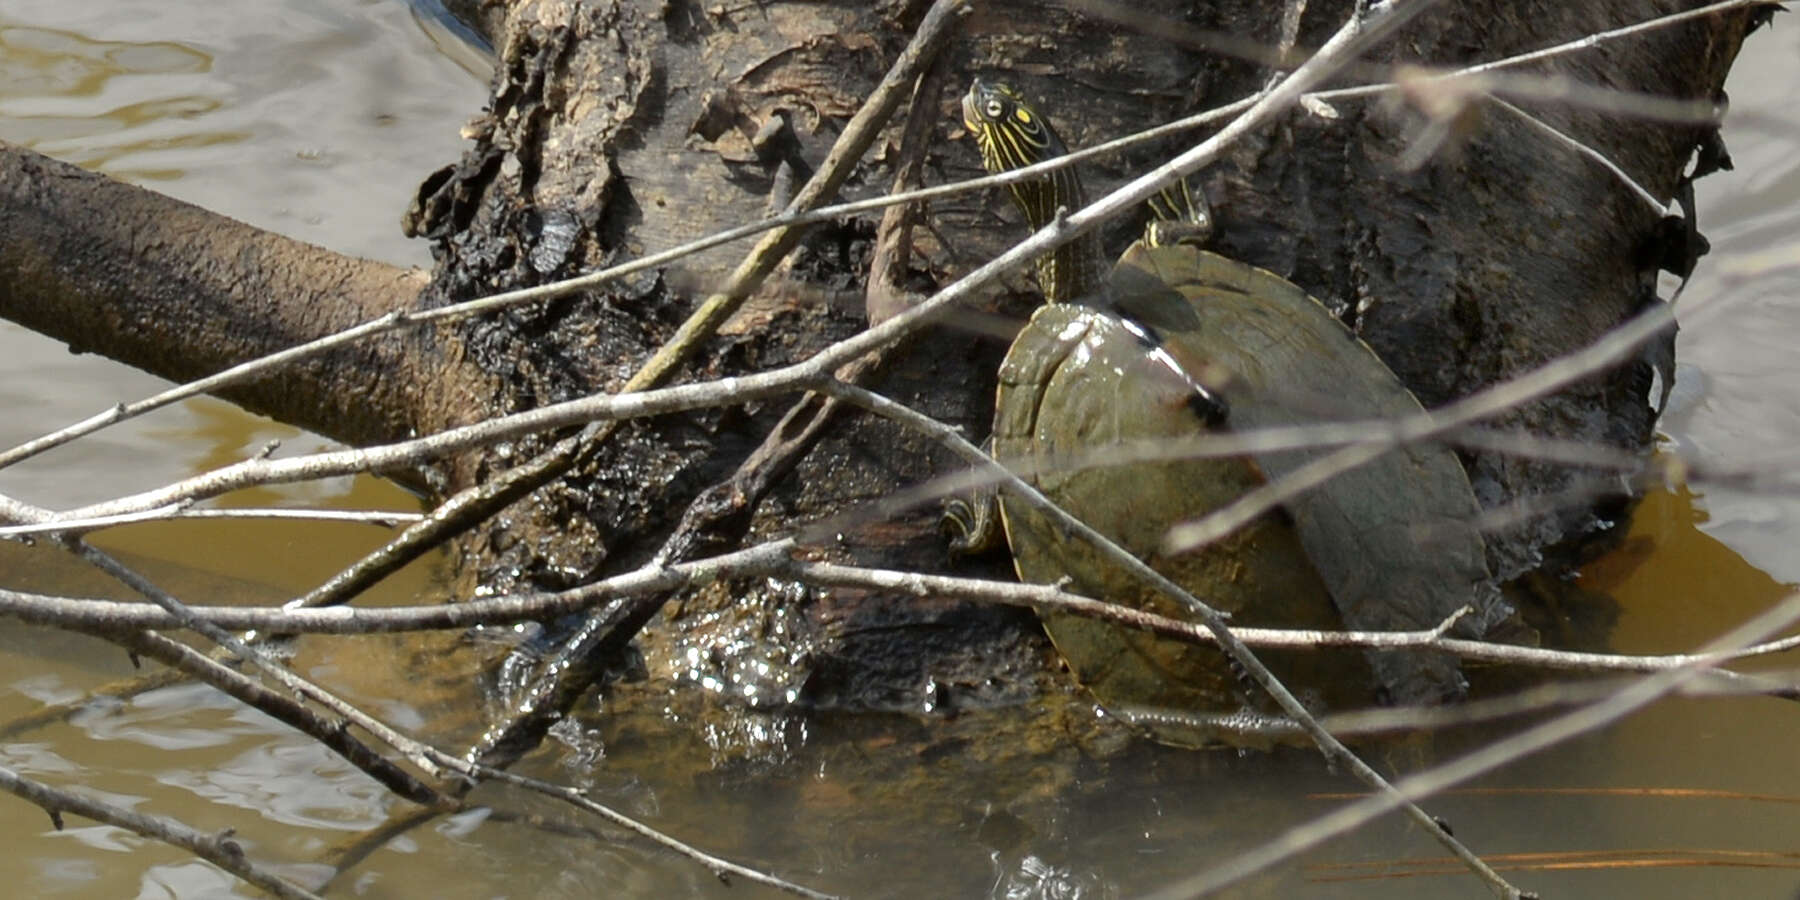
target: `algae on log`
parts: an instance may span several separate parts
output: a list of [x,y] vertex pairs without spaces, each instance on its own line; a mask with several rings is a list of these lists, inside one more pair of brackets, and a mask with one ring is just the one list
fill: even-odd
[[[439,304],[578,274],[760,217],[785,202],[784,186],[804,179],[906,42],[927,4],[913,0],[720,4],[661,0],[508,0],[472,24],[500,48],[492,100],[463,159],[425,180],[408,227],[432,240],[438,262],[425,302]],[[1405,110],[1377,98],[1335,101],[1335,119],[1295,110],[1202,175],[1219,215],[1221,251],[1268,269],[1349,310],[1352,323],[1430,408],[1584,345],[1639,309],[1654,278],[1661,218],[1610,176],[1509,113],[1482,102],[1473,129],[1410,173],[1401,169],[1416,124]],[[682,599],[643,638],[660,671],[733,667],[730,654],[693,665],[687,647],[741,647],[735,635],[781,633],[791,648],[769,676],[814,703],[883,707],[1004,702],[1042,687],[1046,655],[1029,614],[907,597],[740,583]],[[400,425],[424,430],[618,387],[733,266],[746,247],[736,243],[691,258],[659,274],[434,330],[434,340],[404,342],[400,358],[333,358],[359,377],[416,388],[381,392],[376,403],[432,407],[383,412],[376,428],[331,427],[350,405],[325,395],[283,416],[355,440],[397,439]],[[1269,46],[1279,43],[1279,11],[1249,0],[1197,4],[1146,0],[1136,14],[1171,25],[1149,33],[1041,3],[981,3],[949,44],[947,83],[959,88],[975,75],[1010,78],[1044,101],[1071,146],[1084,146],[1255,93],[1271,69],[1181,44],[1183,29],[1220,31]],[[459,541],[461,586],[492,591],[570,586],[651,559],[704,489],[723,483],[780,417],[786,402],[655,418],[621,427],[600,453]],[[873,217],[818,228],[679,377],[693,379],[755,370],[799,358],[860,328]],[[839,415],[788,476],[716,542],[784,534],[959,467],[926,439],[865,415]],[[1490,0],[1431,8],[1375,50],[1371,62],[1451,67],[1499,58],[1699,4],[1649,0],[1531,7]],[[1713,99],[1756,12],[1737,10],[1539,61],[1517,70],[1668,97]],[[1001,340],[942,326],[882,366],[869,385],[977,436],[987,430]],[[1495,421],[1496,425],[1643,452],[1652,434],[1648,365],[1632,362]],[[1659,197],[1674,196],[1690,154],[1712,131],[1536,102],[1532,113],[1605,153]],[[1025,234],[1002,196],[972,195],[931,204],[928,228],[916,229],[910,281],[942,286]],[[863,564],[929,570],[949,568],[932,507],[881,520],[852,518],[822,553]],[[1490,542],[1496,571],[1511,576],[1535,567],[1546,552],[1586,536],[1610,510],[1587,505],[1538,515]],[[1475,452],[1470,472],[1489,507],[1582,484],[1581,471]],[[956,87],[936,98],[941,129],[924,165],[932,181],[979,175],[979,156],[955,122]],[[548,437],[456,459],[436,474],[443,495],[482,481],[549,445]],[[841,190],[849,198],[885,192],[901,153],[896,120]],[[1172,141],[1087,165],[1089,188],[1104,191],[1180,146]],[[1307,4],[1297,45],[1315,46],[1348,16],[1351,0]],[[278,347],[277,335],[218,359],[173,329],[158,338],[214,368]],[[1023,273],[990,306],[1019,314],[1033,294]],[[458,372],[453,403],[434,397],[433,372]],[[84,348],[129,359],[102,335],[83,335]],[[1136,228],[1124,221],[1107,231],[1115,251]],[[0,262],[10,258],[12,234],[0,233]],[[16,300],[0,292],[0,312],[14,316]]]

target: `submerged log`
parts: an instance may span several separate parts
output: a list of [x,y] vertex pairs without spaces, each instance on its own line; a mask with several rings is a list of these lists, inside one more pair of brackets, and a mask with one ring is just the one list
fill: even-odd
[[[175,379],[215,370],[409,302],[432,306],[579,274],[763,216],[807,178],[919,24],[924,2],[711,4],[633,0],[513,0],[474,24],[500,48],[491,101],[463,158],[425,180],[407,227],[432,241],[438,264],[422,292],[406,275],[363,264],[322,297],[319,273],[350,264],[283,250],[299,264],[208,250],[197,225],[117,219],[91,204],[52,222],[73,241],[129,224],[123,236],[80,258],[17,227],[0,229],[0,315]],[[1586,345],[1649,302],[1669,225],[1617,179],[1483,95],[1435,117],[1377,94],[1294,111],[1201,176],[1219,213],[1221,251],[1269,269],[1335,305],[1430,408]],[[820,555],[888,568],[1005,570],[1003,562],[952,563],[939,536],[935,505],[877,518],[865,504],[960,467],[928,439],[867,415],[835,414],[792,466],[745,495],[732,478],[788,411],[780,403],[631,422],[554,479],[457,540],[459,586],[491,592],[565,587],[692,547],[716,547],[832,523]],[[979,175],[979,157],[954,115],[958,91],[973,75],[1010,78],[1044,100],[1069,144],[1081,147],[1254,94],[1279,67],[1210,48],[1313,46],[1341,24],[1352,2],[1313,2],[1287,37],[1276,8],[1243,0],[1198,4],[1153,0],[1134,9],[1148,29],[1072,5],[985,3],[965,18],[945,51],[947,88],[923,98],[939,131],[921,148],[893,121],[839,192],[848,199],[884,193],[910,151],[933,182]],[[306,393],[260,383],[232,395],[253,408],[355,443],[381,440],[620,387],[724,279],[744,249],[730,244],[637,279],[375,343],[313,364]],[[717,586],[674,603],[641,642],[655,674],[711,677],[803,703],[909,709],[1018,701],[1051,683],[1045,647],[1029,615],[938,600],[767,583]],[[677,377],[690,380],[757,370],[801,358],[861,328],[877,232],[874,215],[816,228]],[[1375,50],[1365,71],[1386,78],[1398,64],[1464,67],[1697,4],[1639,0],[1520,10],[1496,1],[1431,8]],[[1756,13],[1739,10],[1540,60],[1509,72],[1710,103]],[[867,385],[977,436],[987,431],[1001,339],[978,313],[1023,314],[1034,292],[1021,274],[984,309],[889,355]],[[1717,129],[1518,98],[1531,115],[1600,151],[1662,201],[1679,194],[1687,160]],[[1651,440],[1650,365],[1639,360],[1526,406],[1493,424],[1643,453]],[[1003,196],[975,194],[932,203],[899,282],[921,292],[950,282],[1025,234]],[[1589,496],[1533,515],[1490,540],[1490,561],[1505,578],[1534,571],[1617,514],[1621,498]],[[1582,470],[1477,451],[1466,457],[1479,497],[1491,508],[1567,493],[1591,480]],[[564,437],[548,435],[447,461],[430,479],[439,498],[487,481]],[[1099,194],[1200,135],[1135,148],[1087,167],[1089,187]],[[180,295],[132,289],[172,279],[146,260],[224,260],[179,317]],[[74,325],[27,296],[34,292],[97,310]],[[58,206],[42,177],[0,210]],[[251,283],[262,307],[244,314],[242,298],[207,302]],[[712,517],[697,544],[680,523],[702,512]],[[1104,238],[1116,251],[1138,228],[1121,221]],[[1451,139],[1416,151],[1446,121]],[[252,248],[265,238],[241,234],[228,246]],[[41,259],[82,259],[78,272]]]

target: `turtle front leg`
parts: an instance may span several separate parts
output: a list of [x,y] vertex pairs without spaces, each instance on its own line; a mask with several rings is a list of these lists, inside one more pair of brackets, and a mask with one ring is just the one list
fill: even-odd
[[1152,248],[1186,244],[1198,247],[1209,243],[1214,231],[1214,218],[1203,192],[1192,191],[1185,176],[1146,201],[1153,215],[1146,223],[1143,239]]

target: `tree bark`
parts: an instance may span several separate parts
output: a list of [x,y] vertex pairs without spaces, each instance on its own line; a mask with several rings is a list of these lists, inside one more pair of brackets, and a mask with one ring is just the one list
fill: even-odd
[[[23,246],[10,218],[0,238],[0,313],[168,377],[187,378],[416,300],[427,307],[570,276],[760,217],[784,204],[783,182],[807,175],[904,43],[926,4],[912,1],[719,4],[638,0],[514,0],[470,23],[500,48],[492,101],[463,160],[426,179],[408,227],[432,240],[438,264],[424,292],[405,274],[282,250],[302,262],[274,266],[251,254],[206,280],[207,243],[177,248],[165,212],[125,220],[98,206],[34,224]],[[1204,174],[1226,253],[1270,269],[1334,304],[1430,408],[1585,345],[1638,310],[1654,282],[1661,218],[1610,176],[1514,116],[1478,99],[1472,129],[1411,172],[1400,169],[1419,123],[1403,107],[1378,99],[1337,102],[1334,120],[1296,111]],[[311,405],[270,384],[246,387],[234,398],[294,423],[357,443],[617,388],[736,263],[744,247],[729,244],[637,280],[369,345],[310,366]],[[924,165],[934,181],[980,175],[979,157],[956,117],[957,94],[973,75],[1006,78],[1040,98],[1070,146],[1084,146],[1255,93],[1272,68],[1186,45],[1183,30],[1231,34],[1265,47],[1279,44],[1279,9],[1250,0],[1194,4],[1149,0],[1134,7],[1152,31],[1038,3],[982,3],[948,50],[951,89],[934,100],[942,130]],[[779,627],[796,649],[764,676],[815,703],[914,708],[956,683],[959,703],[1010,702],[1035,690],[1047,656],[1028,617],[927,599],[734,584],[684,599],[644,641],[653,672],[690,672],[690,650]],[[784,411],[765,406],[657,418],[623,427],[598,455],[459,543],[463,584],[497,591],[570,585],[646,560],[664,544],[695,497],[726,480]],[[818,227],[683,376],[701,378],[776,366],[858,330],[875,217]],[[957,468],[943,451],[885,421],[843,415],[729,539],[788,533]],[[1546,6],[1490,1],[1433,7],[1380,47],[1370,62],[1454,67],[1568,40],[1697,4],[1652,0]],[[1541,61],[1523,70],[1668,97],[1714,98],[1755,12],[1735,11]],[[977,436],[987,431],[999,339],[950,326],[895,356],[870,385]],[[1514,412],[1496,425],[1643,453],[1652,437],[1648,365],[1633,362]],[[1538,103],[1531,112],[1606,154],[1661,199],[1676,194],[1689,153],[1713,131]],[[1004,196],[996,192],[935,202],[915,239],[908,280],[920,288],[947,283],[1025,235]],[[932,570],[952,568],[932,507],[884,519],[840,519],[825,554],[864,564]],[[1496,572],[1511,578],[1541,565],[1546,553],[1587,536],[1612,511],[1589,503],[1532,517],[1489,542]],[[1583,471],[1476,452],[1467,459],[1479,495],[1490,507],[1583,484]],[[900,152],[897,119],[842,192],[849,198],[885,192]],[[444,493],[477,483],[547,445],[547,436],[447,467]],[[1171,140],[1087,166],[1089,189],[1105,190],[1184,144]],[[1320,42],[1348,16],[1351,0],[1307,4],[1298,43]],[[95,310],[68,327],[29,293],[55,283],[57,301]],[[1021,274],[987,309],[1022,315],[1035,293]],[[202,259],[200,276],[156,268],[178,254]],[[17,203],[53,209],[42,175]],[[1105,237],[1117,250],[1140,226],[1121,221]],[[339,299],[321,297],[319,272],[338,272]],[[237,233],[224,246],[260,247],[273,239]],[[109,242],[82,256],[72,249],[89,234]],[[181,326],[147,336],[142,324],[166,319]],[[101,274],[83,281],[69,259]]]

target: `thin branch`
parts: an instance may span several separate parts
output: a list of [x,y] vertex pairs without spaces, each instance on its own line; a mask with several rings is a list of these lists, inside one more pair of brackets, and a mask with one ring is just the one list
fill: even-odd
[[[1443,626],[1431,629],[1388,632],[1327,631],[1233,626],[1231,631],[1249,646],[1286,649],[1341,648],[1437,650],[1470,660],[1578,672],[1656,672],[1702,663],[1711,665],[1800,648],[1800,635],[1720,654],[1638,655],[1555,650],[1448,637]],[[1135,628],[1197,644],[1217,644],[1217,637],[1204,626],[1070,593],[1049,585],[1032,585],[874,569],[794,560],[782,570],[766,574],[789,577],[823,586],[854,587],[932,597],[945,597],[1022,606],[1077,615]]]
[[[1363,709],[1324,714],[1320,721],[1336,735],[1361,736],[1416,733],[1485,724],[1500,720],[1548,712],[1555,709],[1602,700],[1635,681],[1619,678],[1587,682],[1544,684],[1504,696],[1476,699],[1452,706]],[[1711,668],[1700,683],[1686,684],[1675,692],[1678,696],[1702,698],[1772,696],[1794,699],[1796,695],[1793,672],[1774,678],[1765,673],[1755,678],[1714,678],[1727,672]],[[1291,740],[1304,736],[1298,724],[1271,716],[1254,723],[1238,723],[1222,719],[1197,723],[1222,734],[1232,734],[1260,740]],[[1191,717],[1173,711],[1126,709],[1113,711],[1126,721],[1187,723]]]
[[[1215,541],[1295,496],[1399,446],[1418,441],[1435,439],[1553,392],[1623,360],[1676,322],[1672,305],[1657,302],[1588,345],[1505,382],[1492,385],[1451,404],[1379,425],[1385,436],[1346,446],[1296,469],[1278,481],[1265,483],[1199,520],[1172,528],[1164,541],[1163,552],[1185,552]],[[1747,299],[1740,295],[1725,294],[1685,306],[1684,319],[1691,323],[1719,313]],[[1766,271],[1796,263],[1773,259],[1742,267],[1745,272]]]
[[[1748,870],[1800,870],[1800,854],[1774,851],[1698,848],[1657,848],[1653,849],[1581,850],[1494,854],[1490,856],[1501,869],[1509,871],[1567,872],[1578,871],[1596,872],[1628,869],[1709,868],[1736,868]],[[1338,863],[1310,863],[1305,865],[1307,883],[1323,883],[1381,881],[1457,873],[1446,858],[1412,858],[1408,859],[1375,859]]]
[[[1250,108],[1258,98],[1251,97],[1039,163],[997,174],[800,212],[792,212],[729,229],[631,261],[574,278],[513,290],[430,310],[397,311],[343,331],[235,366],[130,404],[124,404],[0,453],[1,469],[101,429],[176,402],[263,375],[276,368],[372,336],[418,324],[464,318],[515,305],[549,299],[592,288],[668,264],[696,253],[774,229],[815,224],[899,204],[917,202],[1032,180],[1060,168],[1208,126]],[[1428,80],[1464,77],[1589,48],[1614,39],[1736,8],[1771,5],[1765,0],[1724,0],[1698,9],[1667,15],[1529,53],[1426,76]],[[1401,88],[1394,81],[1306,93],[1304,99],[1318,102],[1380,95]],[[1534,91],[1514,82],[1504,84],[1495,92],[1543,98],[1547,93],[1572,103],[1587,97],[1575,95],[1566,81]],[[1696,106],[1680,120],[1692,124]],[[1716,110],[1709,110],[1705,122],[1716,119]],[[1618,104],[1607,101],[1607,111],[1615,111]]]
[[590,433],[586,429],[580,434],[565,437],[535,457],[470,486],[449,497],[389,541],[353,562],[307,593],[285,604],[290,609],[332,606],[343,603],[506,506],[523,497],[571,465]]
[[1495,95],[1488,100],[1496,106],[1512,114],[1559,143],[1571,149],[1581,156],[1599,165],[1660,216],[1680,215],[1680,208],[1673,202],[1663,203],[1603,153],[1552,126],[1530,113]]
[[801,896],[825,900],[834,896],[791,883],[712,855],[665,835],[588,798],[585,792],[502,770],[481,766],[484,777],[518,786],[558,799],[599,816],[620,827],[704,864],[723,882],[729,884],[731,875]]
[[[198,618],[185,604],[107,554],[76,538],[62,538],[61,544],[83,559],[152,601],[176,618],[183,627],[196,632],[248,663],[284,687],[318,703],[334,713],[355,724],[406,756],[413,763],[435,777],[443,775],[443,768],[434,758],[432,749],[403,735],[328,691],[288,670],[228,631]],[[42,522],[50,516],[46,511],[0,495],[0,521]]]
[[[1382,419],[1279,426],[1143,440],[1130,440],[1074,453],[992,457],[1009,471],[1027,480],[1088,470],[1330,447],[1373,442],[1391,435],[1399,419]],[[1703,464],[1669,450],[1654,458],[1589,442],[1545,437],[1521,430],[1505,431],[1469,425],[1433,439],[1458,447],[1602,470],[1642,482],[1652,479],[1705,483],[1739,484],[1758,479],[1765,490],[1800,490],[1800,485],[1766,484],[1770,477],[1792,474],[1790,460],[1781,455],[1733,464]],[[988,471],[968,467],[921,482],[809,525],[805,534],[815,536],[842,530],[848,522],[891,517],[926,504],[998,484]],[[1595,495],[1595,490],[1569,492],[1568,502]],[[1514,505],[1544,501],[1545,497],[1515,499]]]
[[443,777],[444,769],[433,757],[429,747],[404,735],[308,679],[302,677],[226,630],[199,619],[185,604],[108,555],[76,539],[65,539],[65,545],[82,558],[173,614],[183,627],[196,632],[255,668],[268,678],[361,727],[398,751],[433,777]]
[[[486,482],[463,490],[386,545],[359,560],[292,605],[309,606],[338,603],[570,469],[608,441],[614,430],[611,422],[589,421],[578,435],[559,441],[548,450]],[[965,0],[938,0],[924,16],[908,44],[835,141],[824,162],[791,201],[786,212],[791,216],[817,206],[837,192],[918,76],[935,57],[957,23],[969,10]],[[800,239],[802,226],[792,225],[771,229],[735,269],[722,290],[708,297],[620,389],[627,395],[663,384],[722,325]]]
[[[960,20],[971,11],[966,0],[937,0],[921,21],[910,42],[843,129],[822,163],[784,211],[791,216],[817,207],[836,193],[928,64],[932,62]],[[708,297],[624,386],[624,392],[640,391],[665,382],[702,342],[711,337],[790,251],[805,231],[802,226],[784,225],[770,229],[730,275],[722,289]]]
[[413,830],[431,822],[441,813],[435,809],[411,808],[391,812],[380,825],[359,833],[345,843],[329,848],[318,856],[319,863],[331,867],[331,873],[319,887],[320,892],[329,892],[344,875],[386,845]]
[[288,363],[312,357],[331,349],[401,328],[418,319],[416,313],[395,311],[359,325],[232,367],[207,377],[182,384],[131,404],[121,403],[81,421],[14,447],[0,454],[0,468],[5,468],[84,436],[181,400],[222,389],[276,369]]
[[[73,538],[64,543],[85,559],[147,597],[177,619],[183,627],[197,631],[253,665],[270,678],[364,729],[435,777],[451,772],[472,781],[484,778],[502,780],[528,787],[569,803],[579,792],[509,774],[500,770],[464,760],[406,736],[322,688],[284,668],[223,629],[198,618],[190,608],[107,555]],[[719,875],[731,874],[804,896],[823,896],[796,884],[715,857],[584,798],[579,806],[698,861]],[[45,515],[42,511],[0,496],[0,517],[29,517]],[[215,662],[195,653],[190,661],[216,666]]]
[[1476,65],[1460,71],[1464,74],[1479,74],[1590,49],[1611,41],[1736,9],[1760,6],[1780,6],[1775,0],[1723,0],[1689,10],[1659,16],[1629,25],[1594,33],[1542,49],[1495,61]]
[[[299,609],[189,606],[193,617],[223,628],[277,633],[354,635],[452,629],[540,620],[596,609],[621,598],[667,593],[730,579],[783,577],[822,587],[840,587],[1016,606],[1081,616],[1196,644],[1217,645],[1217,637],[1204,626],[1065,591],[1059,587],[851,566],[795,558],[796,542],[787,538],[691,562],[652,565],[565,591],[478,598],[451,604],[373,608]],[[1231,630],[1253,648],[1295,650],[1338,648],[1441,651],[1474,661],[1574,672],[1658,672],[1702,662],[1712,665],[1800,648],[1800,636],[1783,638],[1728,653],[1642,655],[1558,650],[1449,637],[1442,628],[1385,632],[1236,627]],[[180,620],[154,604],[56,597],[0,589],[0,613],[31,623],[94,631],[180,628]]]
[[[1296,56],[1309,52],[1295,45],[1284,14],[1278,52],[1271,53],[1265,43],[1218,31],[1189,26],[1120,3],[1101,0],[1064,0],[1064,5],[1083,10],[1087,14],[1156,35],[1172,43],[1229,56],[1271,68],[1287,68],[1294,64]],[[1593,33],[1544,48],[1455,70],[1454,75],[1478,75],[1593,49],[1609,42],[1736,9],[1764,6],[1781,7],[1779,0],[1722,0],[1702,7],[1663,15],[1628,25]],[[1394,87],[1390,83],[1307,95],[1314,98],[1364,96]],[[1346,70],[1361,74],[1371,67],[1354,65]]]
[[1517,495],[1506,501],[1483,509],[1473,521],[1475,529],[1485,534],[1501,532],[1558,511],[1569,510],[1592,510],[1599,499],[1634,495],[1641,491],[1654,489],[1660,485],[1655,476],[1658,471],[1668,470],[1659,468],[1646,468],[1642,477],[1628,480],[1619,476],[1573,476],[1566,487],[1547,493]]
[[[795,364],[757,374],[627,394],[589,396],[438,433],[428,437],[365,449],[338,451],[282,460],[247,460],[161,488],[74,510],[69,515],[86,517],[135,512],[211,496],[249,486],[359,473],[403,466],[527,434],[596,421],[670,413],[727,402],[745,402],[820,386],[838,366],[940,318],[951,306],[1020,265],[1115,214],[1134,206],[1191,166],[1198,167],[1238,135],[1273,115],[1265,97],[1253,115],[1247,113],[1194,149],[1080,211],[1041,230],[911,310]],[[1658,304],[1588,347],[1508,382],[1487,389],[1438,411],[1392,424],[1383,443],[1346,448],[1300,470],[1312,478],[1333,474],[1350,459],[1364,462],[1377,447],[1390,448],[1403,441],[1423,439],[1500,412],[1551,391],[1619,359],[1674,321],[1667,306]],[[1216,521],[1202,530],[1173,538],[1173,546],[1198,546],[1199,538],[1228,524],[1270,498],[1253,494],[1214,515]],[[1291,490],[1303,490],[1312,484],[1295,481]]]
[[319,896],[250,862],[229,831],[208,835],[169,817],[147,815],[53,787],[23,776],[11,769],[0,765],[0,788],[42,808],[49,813],[53,825],[61,831],[63,812],[71,813],[183,849],[282,900],[320,900]]
[[[1506,411],[1553,392],[1622,360],[1674,324],[1674,311],[1668,304],[1658,302],[1600,337],[1595,342],[1512,379],[1484,389],[1438,409],[1408,416],[1387,424],[1384,438],[1347,446],[1302,466],[1278,481],[1265,483],[1202,519],[1172,528],[1164,543],[1164,552],[1183,553],[1221,538],[1287,500],[1406,443],[1431,439]],[[1716,309],[1736,301],[1729,297],[1712,300],[1707,306]]]
[[446,431],[428,437],[365,449],[330,452],[282,460],[248,460],[154,490],[81,508],[72,514],[92,516],[131,512],[219,494],[255,484],[280,483],[407,466],[511,438],[596,421],[664,414],[728,402],[745,402],[816,387],[843,364],[938,320],[956,305],[1005,274],[1111,218],[1138,207],[1148,197],[1215,158],[1222,149],[1274,117],[1277,111],[1292,103],[1299,92],[1279,87],[1206,141],[1085,208],[1046,227],[917,306],[794,365],[757,374],[620,395],[593,395]]
[[421,514],[395,511],[282,508],[193,509],[183,504],[174,504],[160,508],[113,516],[84,518],[57,518],[49,522],[0,527],[0,538],[34,535],[80,535],[108,528],[132,524],[186,520],[235,519],[332,522],[362,524],[389,528],[423,519]]
[[158,634],[146,632],[88,632],[118,644],[135,655],[152,659],[207,685],[291,727],[322,745],[399,797],[430,808],[452,807],[454,802],[352,736],[342,720],[328,718],[286,694],[280,693],[184,644]]
[[94,707],[95,703],[103,698],[127,698],[189,681],[188,676],[170,669],[160,669],[153,672],[112,682],[93,689],[84,696],[67,702],[44,704],[30,713],[16,717],[0,725],[0,741],[12,740],[21,735],[49,726],[64,723],[79,713]]
[[[1645,678],[1601,701],[1486,746],[1449,763],[1398,780],[1395,794],[1378,795],[1357,801],[1288,832],[1221,865],[1151,895],[1154,900],[1195,897],[1213,893],[1393,811],[1403,799],[1420,799],[1562,742],[1622,719],[1698,676],[1707,664],[1699,662]],[[1800,594],[1793,595],[1708,644],[1706,651],[1727,651],[1749,645],[1800,620]]]

